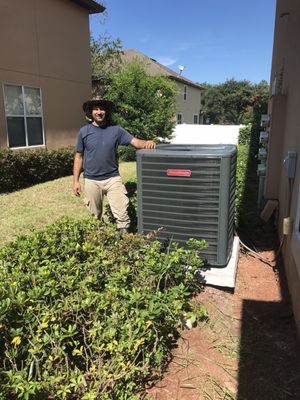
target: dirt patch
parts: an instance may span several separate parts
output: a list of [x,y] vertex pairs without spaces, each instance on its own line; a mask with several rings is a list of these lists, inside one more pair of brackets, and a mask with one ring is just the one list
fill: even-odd
[[[269,264],[247,254],[241,254],[239,260],[236,287],[233,293],[229,291],[207,286],[196,299],[206,306],[209,312],[209,319],[190,330],[183,331],[177,347],[173,352],[173,358],[162,380],[149,390],[150,398],[158,400],[219,400],[275,400],[300,399],[300,349],[281,261]],[[271,260],[275,256],[273,251],[260,252],[261,257]]]

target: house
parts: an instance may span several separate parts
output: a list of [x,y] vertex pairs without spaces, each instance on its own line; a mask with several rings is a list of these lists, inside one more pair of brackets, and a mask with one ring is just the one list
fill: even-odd
[[173,80],[176,84],[178,88],[178,92],[176,106],[176,114],[177,124],[198,124],[202,123],[201,106],[201,95],[203,88],[199,85],[159,63],[155,59],[151,58],[136,50],[132,49],[123,50],[122,61],[125,62],[130,62],[136,59],[142,61],[145,67],[145,70],[147,74],[152,76],[163,75]]
[[50,149],[73,145],[79,128],[84,122],[82,108],[82,103],[91,96],[90,42],[89,21],[89,14],[104,12],[104,7],[92,0],[0,0],[0,82],[1,86],[0,95],[0,149],[46,148]]
[[277,0],[275,29],[271,78],[271,94],[268,113],[270,118],[267,151],[267,162],[265,179],[264,196],[278,206],[278,230],[279,236],[283,242],[282,247],[282,254],[297,327],[300,334],[300,114],[299,110],[300,104],[300,23],[300,2],[296,0]]

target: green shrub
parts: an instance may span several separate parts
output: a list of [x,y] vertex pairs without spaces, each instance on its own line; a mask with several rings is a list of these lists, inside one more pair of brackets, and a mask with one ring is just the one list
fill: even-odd
[[136,159],[136,149],[132,146],[128,145],[130,146],[119,146],[118,151],[119,158],[120,160],[125,162],[130,161],[135,161]]
[[31,186],[32,185],[55,179],[72,174],[72,169],[74,154],[74,148],[64,148],[57,150],[42,150],[16,151],[4,150],[0,151],[0,168],[1,172],[0,177],[0,193],[5,193],[10,192]]
[[244,201],[245,188],[247,172],[248,165],[249,149],[249,145],[244,144],[238,146],[237,164],[236,173],[236,188],[235,207],[236,211],[235,212],[235,221],[237,227],[244,208],[243,199]]
[[203,248],[204,243],[191,240],[189,250],[175,247],[164,252],[160,243],[137,235],[120,235],[111,227],[104,227],[92,219],[78,221],[63,219],[42,231],[20,238],[0,250],[0,270],[1,274],[0,293],[0,399],[29,399],[134,400],[147,381],[158,376],[168,360],[170,346],[174,343],[180,319],[187,307],[189,297],[199,289],[193,271],[202,264],[199,258],[199,249]]
[[249,124],[245,126],[241,128],[240,128],[239,132],[238,143],[240,145],[246,145],[250,144],[252,132],[252,124]]

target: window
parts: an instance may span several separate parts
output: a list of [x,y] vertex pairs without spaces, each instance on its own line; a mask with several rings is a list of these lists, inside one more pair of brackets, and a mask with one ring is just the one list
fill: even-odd
[[183,99],[186,103],[187,99],[187,87],[185,84],[184,89],[183,95]]
[[4,91],[5,111],[7,126],[9,148],[25,147],[34,146],[39,146],[44,144],[41,98],[41,93],[39,88],[21,86],[11,85],[4,85]]
[[198,115],[196,114],[194,114],[194,124],[198,124]]
[[299,187],[297,202],[296,217],[294,223],[294,227],[292,235],[292,239],[291,244],[292,252],[296,265],[298,272],[299,278],[300,276],[300,184]]
[[183,117],[182,113],[178,113],[177,116],[177,124],[182,124],[182,118],[183,120],[182,116]]

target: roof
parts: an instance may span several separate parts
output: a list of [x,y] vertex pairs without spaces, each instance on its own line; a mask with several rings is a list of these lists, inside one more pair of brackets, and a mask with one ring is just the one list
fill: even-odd
[[124,62],[129,62],[135,59],[142,60],[145,64],[147,73],[152,76],[163,75],[168,76],[168,77],[184,84],[189,85],[198,89],[203,89],[203,87],[196,83],[168,68],[158,62],[154,59],[149,57],[142,53],[134,49],[129,49],[127,50],[122,50],[123,55],[122,53],[121,57]]
[[93,0],[70,0],[82,7],[88,10],[90,15],[91,14],[102,13],[105,9],[105,7]]

